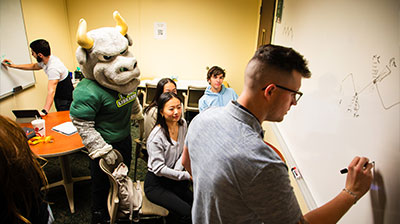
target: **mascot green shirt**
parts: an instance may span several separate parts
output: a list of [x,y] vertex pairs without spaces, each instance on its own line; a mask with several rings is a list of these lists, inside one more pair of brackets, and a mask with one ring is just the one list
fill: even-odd
[[124,95],[113,90],[103,87],[96,82],[85,78],[77,86],[73,93],[73,101],[70,110],[70,115],[74,117],[89,121],[95,121],[95,128],[101,135],[108,144],[118,142],[126,138],[130,133],[130,117],[132,108],[132,104],[136,98],[136,91],[128,95]]

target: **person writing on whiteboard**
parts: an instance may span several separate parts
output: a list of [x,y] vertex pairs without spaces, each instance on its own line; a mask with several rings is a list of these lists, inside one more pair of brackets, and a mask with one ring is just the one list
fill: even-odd
[[193,119],[189,127],[185,143],[182,161],[183,165],[192,175],[193,180],[194,200],[192,212],[193,223],[313,223],[335,223],[369,190],[372,179],[371,165],[368,158],[362,157],[355,157],[348,166],[348,173],[344,188],[337,196],[324,205],[303,215],[302,214],[289,179],[287,166],[274,151],[263,142],[264,133],[261,125],[262,121],[281,122],[291,106],[295,106],[302,95],[299,91],[302,78],[309,78],[311,74],[302,55],[290,48],[272,45],[264,45],[259,48],[246,67],[243,91],[237,101],[232,101],[225,107],[211,108],[201,113]]
[[223,83],[225,76],[225,71],[221,68],[217,66],[213,66],[208,70],[207,75],[207,80],[210,85],[206,89],[203,96],[199,100],[199,113],[210,107],[221,107],[226,105],[232,100],[237,100],[238,96],[235,91],[231,88],[227,88]]
[[55,106],[57,111],[64,111],[69,110],[72,100],[72,92],[74,89],[70,76],[68,74],[68,70],[58,57],[51,55],[51,51],[49,43],[43,39],[39,39],[31,42],[30,47],[32,52],[32,56],[37,60],[37,63],[15,65],[10,59],[6,59],[2,61],[2,65],[13,68],[24,70],[38,70],[43,69],[48,77],[48,90],[45,104],[41,112],[46,115],[50,109],[52,105],[54,99]]

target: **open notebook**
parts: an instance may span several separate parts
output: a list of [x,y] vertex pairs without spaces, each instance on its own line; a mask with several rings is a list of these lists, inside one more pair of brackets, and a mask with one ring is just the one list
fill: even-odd
[[77,131],[76,127],[73,125],[71,121],[67,122],[65,122],[59,125],[53,127],[52,130],[56,131],[62,133],[60,134],[68,135],[68,136],[76,133]]

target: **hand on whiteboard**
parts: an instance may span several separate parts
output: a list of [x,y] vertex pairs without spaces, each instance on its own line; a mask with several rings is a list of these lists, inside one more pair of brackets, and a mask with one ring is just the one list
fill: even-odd
[[2,61],[2,65],[8,67],[12,67],[13,64],[11,60],[5,59]]
[[370,188],[371,183],[373,178],[372,176],[372,172],[371,170],[373,166],[372,163],[369,163],[369,159],[365,157],[355,157],[349,165],[348,168],[348,173],[347,175],[345,188],[356,195],[356,200],[360,199]]

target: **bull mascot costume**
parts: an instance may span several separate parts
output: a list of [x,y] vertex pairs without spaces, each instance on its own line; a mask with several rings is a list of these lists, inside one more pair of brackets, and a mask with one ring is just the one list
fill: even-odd
[[82,139],[83,143],[89,152],[92,183],[92,223],[105,223],[109,219],[106,202],[109,189],[109,180],[99,167],[99,159],[103,157],[108,164],[114,164],[117,156],[113,149],[117,149],[122,155],[125,163],[129,168],[131,161],[132,144],[130,132],[130,122],[131,116],[137,119],[142,119],[142,109],[136,96],[136,89],[140,82],[139,78],[140,72],[135,58],[129,49],[133,42],[127,34],[127,24],[116,10],[113,15],[117,26],[100,28],[87,32],[87,25],[84,19],[80,19],[77,35],[78,48],[76,52],[76,57],[85,77],[77,86],[73,94],[73,102],[70,109],[70,116]]

